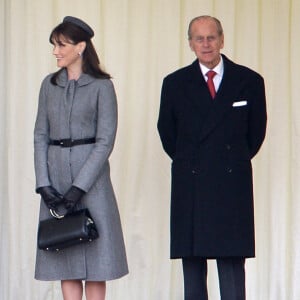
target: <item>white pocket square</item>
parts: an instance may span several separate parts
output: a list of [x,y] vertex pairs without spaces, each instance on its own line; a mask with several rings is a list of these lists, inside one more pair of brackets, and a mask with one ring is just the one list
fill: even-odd
[[234,107],[243,106],[247,105],[247,101],[236,101],[238,102],[234,102],[232,106]]

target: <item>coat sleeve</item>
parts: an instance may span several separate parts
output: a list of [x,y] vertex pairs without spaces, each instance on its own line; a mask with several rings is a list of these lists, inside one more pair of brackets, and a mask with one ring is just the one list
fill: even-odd
[[249,91],[251,95],[251,100],[249,116],[248,130],[248,134],[247,136],[249,149],[251,158],[253,158],[259,150],[264,140],[266,132],[267,117],[266,106],[266,101],[264,81],[260,75],[257,75],[250,83]]
[[176,146],[177,128],[175,110],[174,105],[174,101],[172,101],[172,90],[170,82],[167,76],[164,80],[162,85],[161,96],[159,115],[157,126],[161,141],[164,149],[171,159],[173,159],[175,155],[176,150]]
[[113,84],[110,80],[102,80],[103,86],[101,86],[98,102],[96,141],[95,146],[78,174],[73,181],[73,185],[78,187],[84,191],[88,192],[91,187],[101,173],[108,160],[113,148],[117,129],[117,103],[116,96]]
[[46,78],[42,84],[40,89],[37,115],[35,123],[34,134],[34,161],[36,180],[36,189],[43,186],[47,186],[51,185],[48,173],[47,158],[48,149],[49,133],[49,126],[47,112],[47,90],[48,82]]

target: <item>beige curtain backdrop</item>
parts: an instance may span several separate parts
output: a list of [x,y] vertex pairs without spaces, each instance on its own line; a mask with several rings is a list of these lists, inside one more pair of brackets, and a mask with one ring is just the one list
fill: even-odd
[[[192,62],[195,58],[188,46],[186,30],[190,19],[198,15],[209,14],[217,17],[222,21],[225,32],[225,47],[223,53],[235,61],[253,68],[264,76],[266,85],[268,109],[268,126],[266,140],[254,163],[257,258],[247,260],[247,300],[300,300],[300,155],[300,106],[299,99],[300,0],[85,0],[0,0],[0,139],[0,300],[39,300],[62,299],[59,282],[38,282],[33,279],[34,272],[37,223],[39,198],[34,192],[35,181],[33,167],[33,133],[40,83],[47,74],[56,70],[56,66],[48,36],[53,27],[60,22],[65,15],[77,16],[87,21],[95,30],[94,42],[104,66],[112,75],[118,97],[119,109],[119,127],[115,149],[111,158],[113,181],[119,204],[127,250],[130,274],[122,279],[107,283],[107,300],[183,300],[183,285],[181,261],[169,261],[169,226],[170,162],[161,147],[156,128],[162,79],[167,74]],[[210,261],[208,279],[210,299],[219,300],[218,283],[215,263]]]

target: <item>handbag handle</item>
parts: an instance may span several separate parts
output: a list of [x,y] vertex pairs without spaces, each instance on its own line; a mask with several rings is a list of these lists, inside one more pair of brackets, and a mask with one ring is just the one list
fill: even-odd
[[59,215],[54,209],[50,209],[50,213],[53,217],[57,219],[61,219],[65,217],[65,215]]

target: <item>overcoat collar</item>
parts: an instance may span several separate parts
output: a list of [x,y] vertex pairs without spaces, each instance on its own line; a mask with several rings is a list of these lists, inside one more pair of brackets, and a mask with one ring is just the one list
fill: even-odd
[[[66,87],[68,83],[68,78],[66,68],[62,69],[57,78],[57,85],[62,87]],[[82,73],[77,81],[77,86],[83,86],[88,84],[94,80],[95,80],[95,78],[86,73]]]
[[201,109],[205,109],[207,111],[207,115],[200,132],[199,138],[202,140],[218,125],[230,110],[232,107],[233,102],[237,100],[239,83],[241,79],[240,79],[236,70],[236,64],[231,61],[224,55],[222,55],[224,64],[224,72],[223,77],[215,98],[211,98],[207,85],[200,68],[198,60],[194,61],[190,67],[186,93],[191,100]]

